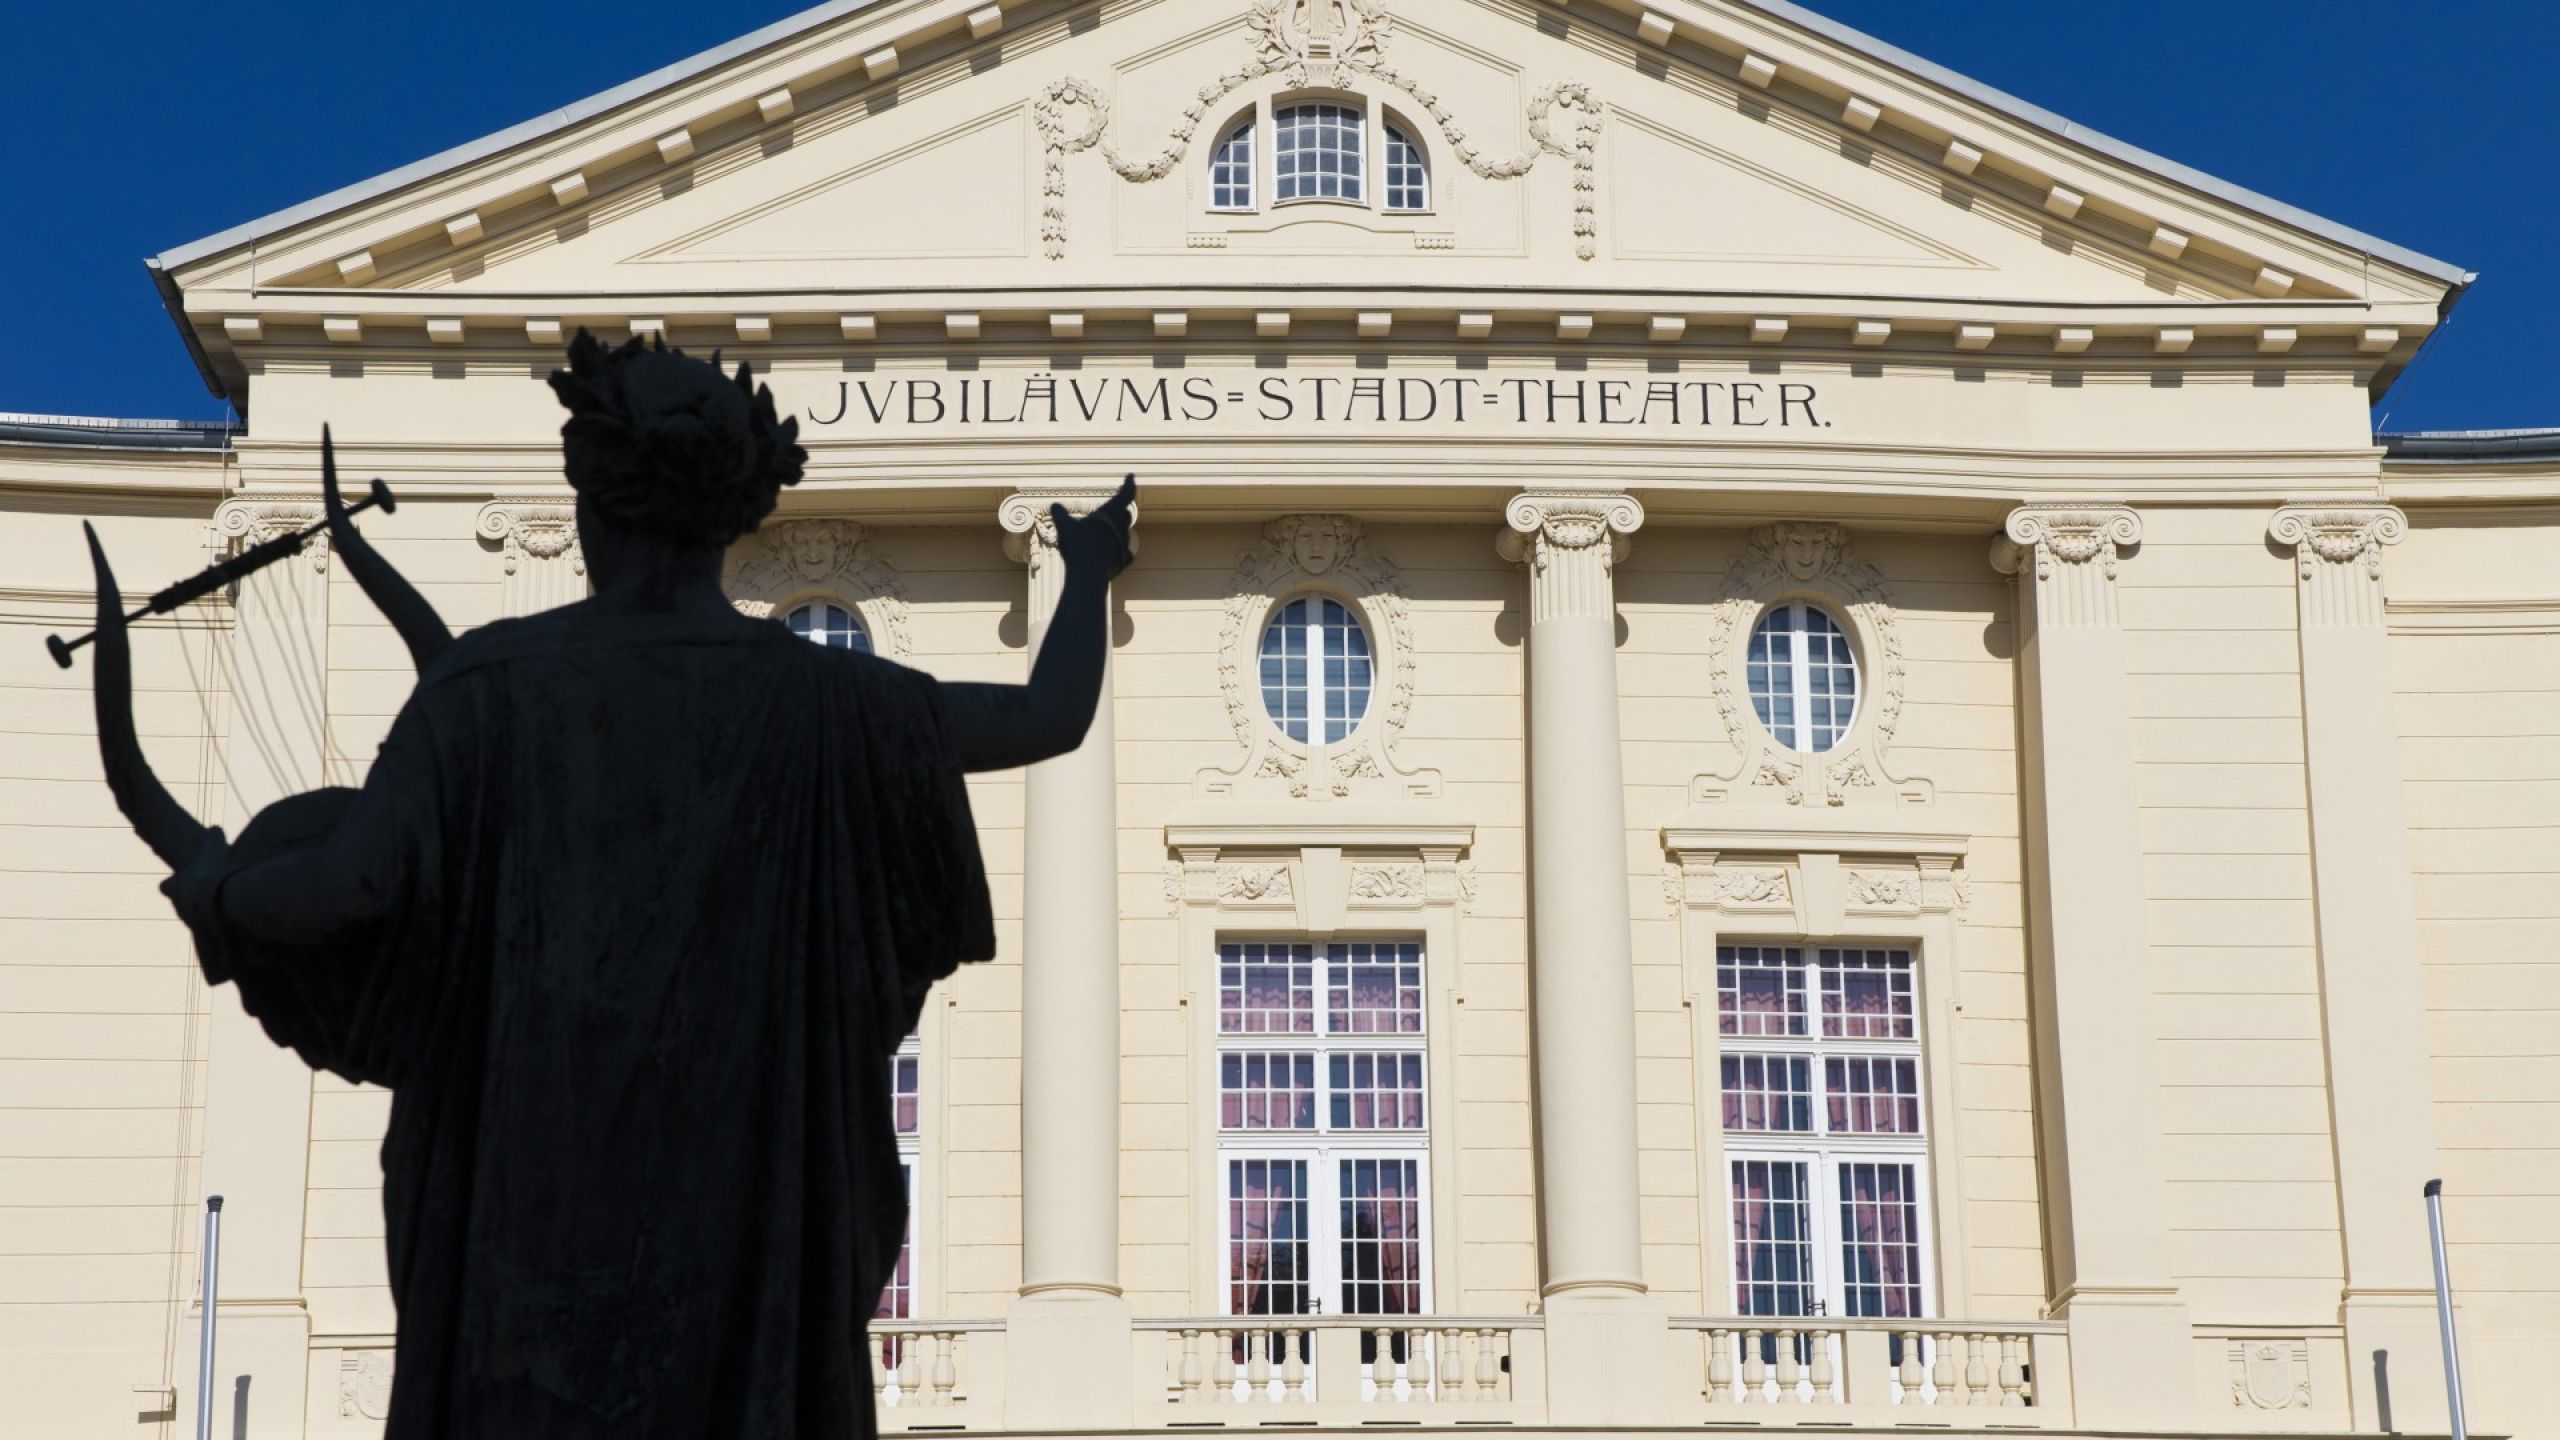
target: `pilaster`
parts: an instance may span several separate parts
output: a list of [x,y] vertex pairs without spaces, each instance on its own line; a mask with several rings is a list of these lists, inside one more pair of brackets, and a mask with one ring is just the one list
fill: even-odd
[[[1029,767],[1025,777],[1022,972],[1022,1285],[1008,1319],[1006,1424],[1016,1429],[1115,1428],[1131,1424],[1132,1331],[1118,1278],[1120,1009],[1115,734],[1108,644],[1102,698],[1079,749]],[[1049,506],[1056,502],[1079,514],[1110,498],[1108,489],[1018,492],[998,508],[1009,552],[1027,565],[1029,653],[1036,658],[1063,589],[1065,571]]]
[[499,496],[481,507],[475,519],[475,532],[483,538],[499,542],[503,553],[502,614],[513,618],[584,599],[588,592],[583,552],[577,529],[575,502],[570,496]]
[[[213,1389],[220,1418],[246,1414],[240,1440],[298,1440],[302,1434],[310,1322],[302,1287],[313,1074],[297,1055],[275,1044],[242,1008],[234,986],[211,991],[201,1169],[203,1193],[224,1195],[220,1257],[217,1372]],[[233,836],[261,809],[289,795],[325,786],[329,547],[325,533],[308,541],[299,555],[261,570],[238,583],[228,655],[233,710],[223,752],[228,794],[224,824]],[[253,546],[320,520],[320,506],[303,498],[241,496],[218,508],[208,540],[217,549]],[[191,1427],[197,1386],[191,1373],[180,1386],[180,1425]]]
[[1991,556],[1997,569],[2019,576],[2018,619],[2031,965],[2037,997],[2035,1024],[2057,1314],[2071,1325],[2072,1382],[2081,1425],[2151,1429],[2189,1422],[2192,1360],[2188,1310],[2170,1271],[2155,994],[2147,943],[2130,697],[2117,591],[2126,551],[2142,538],[2139,518],[2123,506],[2036,505],[2011,511]]
[[1644,516],[1636,500],[1620,493],[1549,492],[1520,494],[1508,503],[1501,553],[1528,566],[1530,597],[1528,652],[1531,915],[1541,1228],[1549,1370],[1576,1378],[1550,1395],[1555,1424],[1658,1424],[1670,1335],[1660,1314],[1644,1303],[1636,1133],[1635,1007],[1612,570]]
[[2375,1370],[2387,1377],[2391,1422],[2403,1430],[2447,1425],[2421,1187],[2438,1172],[2410,845],[2397,744],[2382,585],[2384,548],[2405,535],[2406,518],[2393,506],[2365,503],[2287,506],[2271,517],[2270,539],[2295,551],[2305,745],[2331,1117],[2346,1274],[2343,1301],[2354,1424],[2368,1430],[2383,1420]]

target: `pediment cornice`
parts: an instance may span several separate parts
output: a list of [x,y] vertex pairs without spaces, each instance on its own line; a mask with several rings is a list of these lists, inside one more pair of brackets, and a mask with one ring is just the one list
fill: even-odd
[[[2238,335],[2261,355],[2342,339],[2386,372],[2424,337],[2447,283],[2293,222],[2313,217],[2262,213],[2129,159],[1960,91],[1753,5],[1678,0],[1532,0],[1496,5],[1480,5],[1486,24],[1534,24],[1583,53],[1584,70],[1545,82],[1590,87],[1590,127],[1601,125],[1631,77],[1672,85],[1802,139],[1806,171],[1850,163],[1943,193],[1953,205],[2165,291],[2157,317],[2123,305],[2074,323],[2061,296],[2047,317],[1995,302],[1952,316],[1943,302],[1788,300],[1730,307],[1707,295],[1614,308],[1602,294],[1548,308],[1498,304],[1510,287],[1455,298],[1461,315],[1488,304],[1502,325],[1630,316],[1658,342],[1739,322],[1751,340],[1897,346],[1941,332],[1952,349],[2075,354],[2141,344],[2162,355]],[[469,147],[397,172],[381,193],[339,192],[260,234],[255,225],[171,255],[183,309],[220,366],[238,372],[237,345],[271,343],[315,318],[328,340],[369,344],[382,326],[428,344],[481,343],[509,321],[641,322],[730,332],[746,343],[867,313],[888,329],[932,318],[933,306],[849,297],[740,296],[707,306],[675,294],[544,296],[459,287],[536,249],[592,235],[945,86],[1014,84],[1026,106],[1076,68],[1044,55],[1090,25],[1091,5],[904,0],[838,8],[691,73],[645,79],[571,111],[572,121],[481,154]],[[1279,0],[1220,0],[1245,40]],[[1579,249],[1588,258],[1590,172],[1577,168]]]

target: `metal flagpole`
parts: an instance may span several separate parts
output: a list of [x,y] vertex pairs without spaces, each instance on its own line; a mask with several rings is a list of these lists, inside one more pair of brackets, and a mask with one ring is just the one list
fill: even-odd
[[2441,1208],[2442,1180],[2432,1179],[2425,1183],[2424,1196],[2430,1229],[2436,1292],[2452,1440],[2468,1440]]
[[214,1280],[223,1266],[223,1197],[209,1193],[205,1199],[205,1327],[195,1360],[195,1440],[212,1440],[212,1298],[219,1292]]

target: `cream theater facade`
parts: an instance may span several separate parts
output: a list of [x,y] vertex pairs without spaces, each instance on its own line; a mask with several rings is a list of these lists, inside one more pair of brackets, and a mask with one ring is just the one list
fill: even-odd
[[[1045,502],[1142,476],[1141,562],[1120,582],[1111,703],[1080,753],[975,788],[1006,948],[943,988],[898,1066],[916,1229],[878,1337],[883,1426],[1036,1433],[1270,1425],[1658,1429],[1706,1424],[2195,1433],[2439,1431],[2446,1425],[2419,1185],[2444,1175],[2476,1431],[2558,1436],[2560,932],[2559,447],[2539,436],[2372,438],[2367,414],[2470,277],[2095,136],[1782,4],[1515,0],[886,1],[824,7],[589,102],[154,261],[182,336],[245,428],[0,422],[0,715],[0,1386],[12,1434],[174,1434],[193,1423],[197,1206],[227,1196],[217,1395],[247,1437],[374,1434],[394,1378],[375,1154],[388,1096],[312,1076],[202,982],[97,776],[83,668],[56,671],[38,639],[85,623],[84,516],[138,591],[315,513],[320,427],[402,501],[365,528],[458,626],[565,602],[584,592],[544,375],[579,326],[754,359],[804,426],[810,478],[733,558],[740,606],[955,678],[1019,677],[1050,598]],[[160,771],[212,820],[360,773],[413,680],[391,633],[320,547],[140,635],[141,717]]]

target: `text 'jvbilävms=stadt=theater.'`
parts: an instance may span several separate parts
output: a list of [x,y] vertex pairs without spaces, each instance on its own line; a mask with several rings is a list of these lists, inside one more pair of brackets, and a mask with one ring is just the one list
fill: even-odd
[[[2442,1432],[2448,1422],[2420,1185],[2441,1174],[2475,1430],[2560,1437],[2560,1062],[2548,1037],[2560,1009],[2560,444],[2538,434],[2385,437],[2368,416],[2470,276],[2092,133],[1777,0],[883,0],[824,6],[535,121],[154,259],[169,315],[240,427],[14,417],[0,426],[0,1384],[13,1434],[106,1438],[192,1430],[201,1197],[226,1195],[216,1391],[250,1437],[375,1434],[395,1376],[376,1157],[388,1096],[314,1075],[206,986],[98,774],[85,670],[56,670],[39,641],[88,621],[87,516],[138,590],[317,516],[321,428],[402,501],[364,529],[460,625],[560,604],[586,591],[546,375],[578,328],[752,359],[802,426],[810,473],[728,571],[741,609],[953,678],[1018,679],[1054,591],[1045,508],[1141,474],[1141,559],[1116,586],[1111,690],[1093,736],[1037,785],[1007,773],[972,784],[1005,951],[940,988],[895,1071],[915,1221],[871,1343],[884,1428],[1037,1434],[1266,1427],[1657,1431],[1715,1425],[2169,1434]],[[139,714],[154,765],[209,822],[362,773],[415,675],[326,544],[138,631]],[[1064,896],[1026,940],[1024,893]]]

